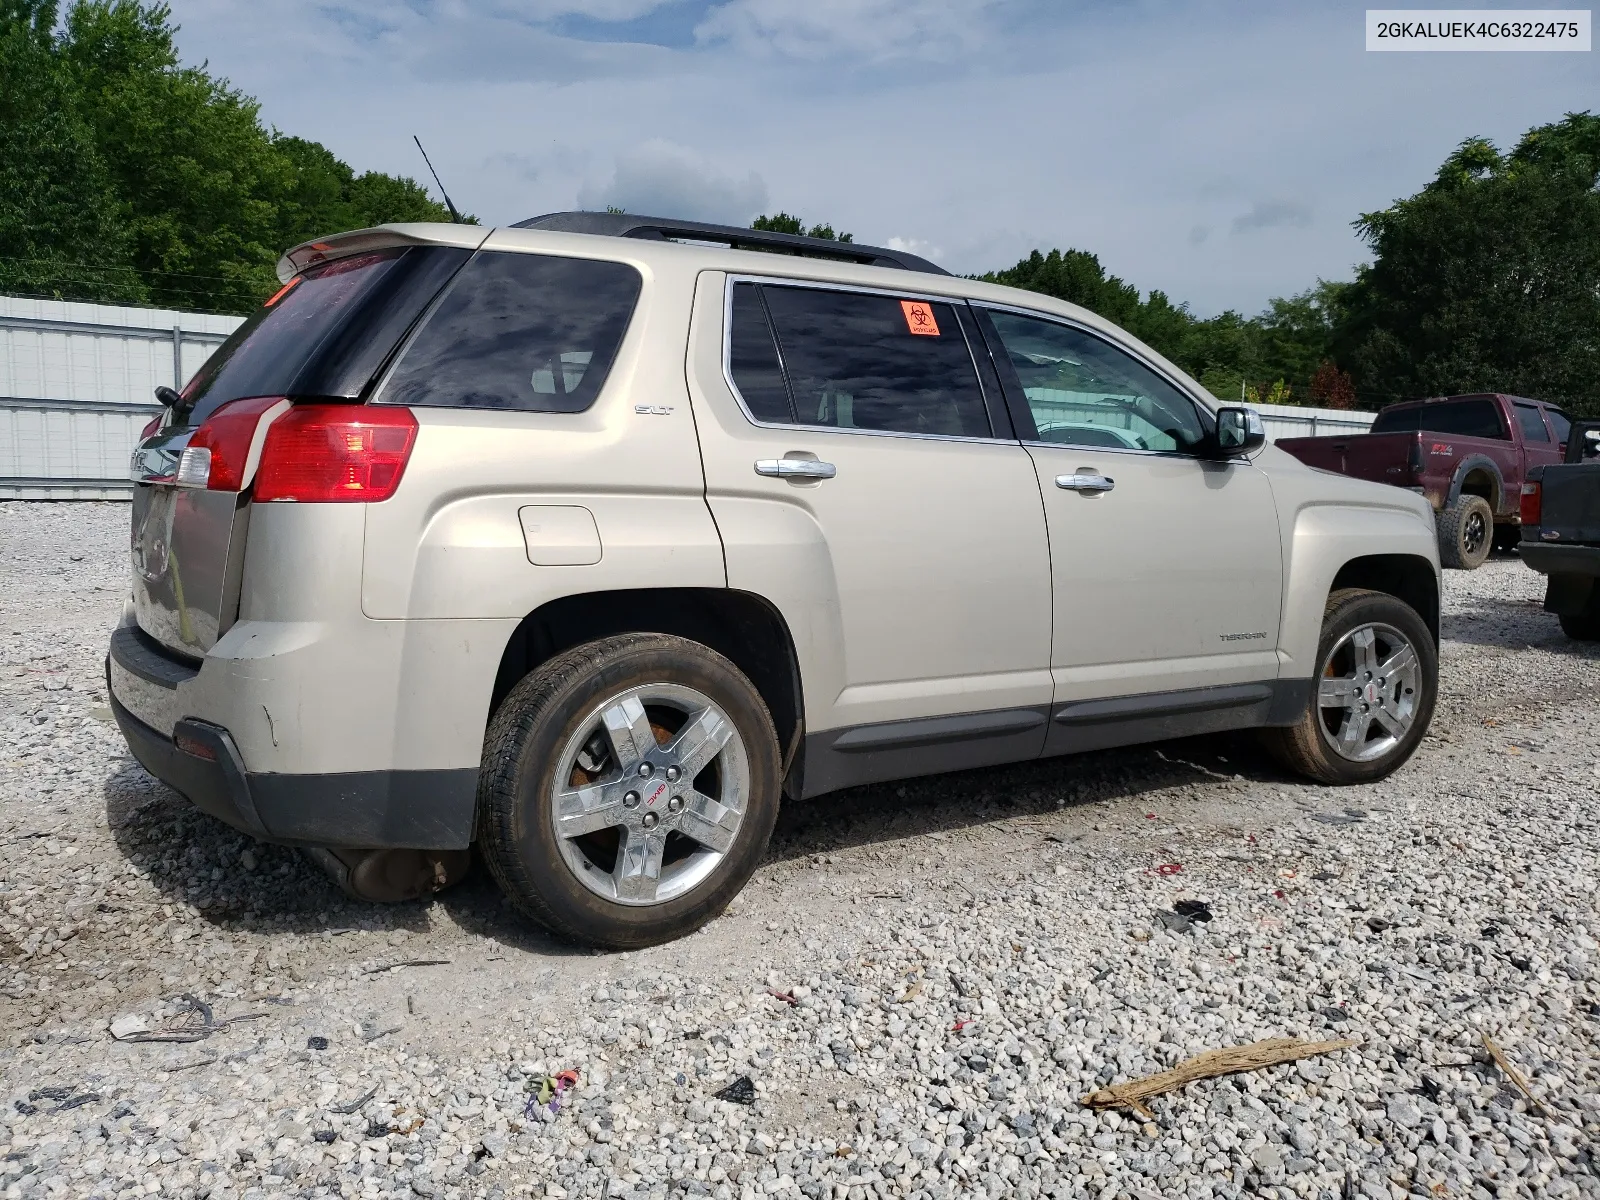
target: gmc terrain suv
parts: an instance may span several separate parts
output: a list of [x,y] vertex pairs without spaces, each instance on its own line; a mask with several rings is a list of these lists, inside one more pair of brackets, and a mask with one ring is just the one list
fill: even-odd
[[854,785],[1214,731],[1258,727],[1286,766],[1328,784],[1376,781],[1407,760],[1427,728],[1436,698],[1439,577],[1432,513],[1421,495],[1316,471],[1265,445],[1255,413],[1214,403],[1192,379],[1112,325],[1070,304],[953,275],[894,250],[621,215],[558,214],[502,229],[407,224],[345,234],[292,249],[279,265],[283,286],[215,353],[134,451],[133,592],[108,654],[111,704],[136,758],[202,809],[257,838],[305,847],[358,895],[391,900],[443,886],[463,870],[473,845],[520,911],[566,938],[625,948],[681,936],[719,913],[761,861],[779,805]]

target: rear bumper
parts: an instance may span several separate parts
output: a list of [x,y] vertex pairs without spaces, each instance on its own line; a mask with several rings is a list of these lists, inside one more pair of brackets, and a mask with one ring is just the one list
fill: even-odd
[[1520,556],[1527,566],[1546,575],[1572,575],[1592,578],[1600,576],[1600,547],[1575,545],[1561,545],[1528,540],[1525,536],[1518,548]]
[[[119,697],[114,681],[132,675],[147,683],[164,668],[137,639],[114,635],[106,666],[110,707],[134,757],[152,774],[208,814],[259,839],[286,844],[367,849],[409,848],[435,850],[464,849],[470,844],[474,822],[477,769],[385,770],[298,774],[249,771],[231,732],[222,726],[190,716],[179,717],[170,736],[140,719]],[[196,669],[173,663],[173,674]]]

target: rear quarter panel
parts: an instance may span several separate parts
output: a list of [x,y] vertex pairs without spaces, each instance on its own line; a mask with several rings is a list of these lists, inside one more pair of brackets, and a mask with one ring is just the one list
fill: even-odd
[[[518,621],[548,601],[584,593],[647,587],[725,587],[722,546],[708,507],[683,367],[694,273],[632,260],[645,278],[638,306],[607,381],[592,408],[578,414],[416,407],[419,434],[403,479],[391,500],[367,506],[360,586],[360,609],[368,619],[425,627],[455,625],[461,637],[430,639],[429,645],[493,643],[443,664],[435,653],[408,654],[400,664],[398,686],[416,711],[399,724],[445,706],[469,714],[456,731],[452,757],[476,763],[500,656]],[[533,505],[587,509],[599,534],[598,553],[567,556],[584,561],[538,566],[531,560],[521,512]],[[603,258],[630,261],[606,239],[573,239],[601,244]],[[641,612],[639,629],[649,629],[649,612]]]

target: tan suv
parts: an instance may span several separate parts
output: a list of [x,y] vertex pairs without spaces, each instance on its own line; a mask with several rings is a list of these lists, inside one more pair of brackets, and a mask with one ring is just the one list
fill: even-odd
[[344,234],[289,251],[280,290],[208,361],[134,453],[133,593],[110,647],[108,673],[115,714],[138,760],[204,810],[259,838],[306,847],[360,896],[394,899],[446,884],[477,850],[520,911],[566,937],[623,948],[691,931],[723,909],[761,861],[779,803],[872,782],[1220,730],[1259,727],[1285,765],[1328,784],[1377,780],[1407,760],[1428,726],[1436,691],[1439,582],[1432,514],[1420,496],[1312,470],[1264,444],[1255,413],[1220,407],[1181,371],[1100,318],[1057,300],[966,279],[892,250],[621,215],[560,213],[504,229],[410,224]]

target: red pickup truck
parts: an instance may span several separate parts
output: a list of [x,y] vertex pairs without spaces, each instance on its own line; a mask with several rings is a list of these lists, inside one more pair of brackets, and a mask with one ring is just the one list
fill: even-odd
[[1525,475],[1532,468],[1561,462],[1572,419],[1554,406],[1535,400],[1499,394],[1473,394],[1399,403],[1381,410],[1367,435],[1280,439],[1275,444],[1308,465],[1354,477],[1405,487],[1427,496],[1435,511],[1442,566],[1473,570],[1485,560],[1493,546],[1514,547],[1519,539],[1519,499]]

